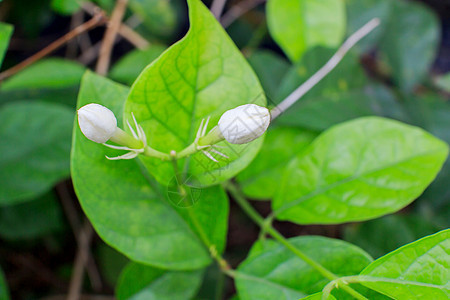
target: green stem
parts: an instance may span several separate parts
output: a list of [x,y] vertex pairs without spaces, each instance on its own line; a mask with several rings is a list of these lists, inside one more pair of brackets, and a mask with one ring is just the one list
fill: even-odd
[[[216,260],[219,266],[224,273],[229,270],[232,270],[228,263],[218,252],[215,245],[211,243],[207,235],[203,229],[203,227],[198,220],[195,214],[192,206],[186,208],[189,218],[191,221],[202,242],[208,249],[210,253],[212,258]],[[178,171],[177,158],[175,151],[170,154],[172,159],[171,160],[177,181],[179,193],[180,193],[182,197],[186,197],[187,193],[182,180],[182,174]]]
[[368,300],[368,299],[357,292],[347,285],[350,283],[354,283],[358,282],[358,280],[359,276],[348,276],[346,277],[342,277],[334,280],[330,282],[326,285],[322,291],[322,300],[327,300],[329,296],[334,288],[340,288],[346,291],[357,299],[364,300]]
[[[229,182],[224,186],[230,193],[234,198],[238,204],[254,222],[258,224],[261,228],[265,228],[266,232],[272,236],[276,240],[283,245],[289,250],[308,264],[316,270],[323,276],[331,281],[338,279],[339,277],[308,256],[300,250],[295,247],[285,238],[269,223],[262,217],[259,214],[249,203],[241,192],[235,184]],[[350,294],[357,299],[364,300],[368,300],[350,287],[345,285],[341,288]]]

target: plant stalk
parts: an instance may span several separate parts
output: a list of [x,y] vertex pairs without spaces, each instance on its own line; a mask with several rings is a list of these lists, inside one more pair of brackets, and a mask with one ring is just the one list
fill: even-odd
[[[332,281],[336,281],[339,277],[308,256],[300,250],[295,247],[285,238],[251,206],[244,196],[235,184],[229,182],[225,184],[225,187],[230,193],[234,198],[238,204],[251,219],[262,228],[276,240],[283,245],[289,250],[317,271],[324,277]],[[341,288],[351,295],[357,299],[362,300],[368,300],[366,298],[350,287],[346,285],[341,286]]]

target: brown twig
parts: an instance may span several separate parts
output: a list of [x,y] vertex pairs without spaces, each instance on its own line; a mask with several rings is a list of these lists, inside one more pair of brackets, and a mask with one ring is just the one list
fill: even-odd
[[[70,59],[76,58],[79,39],[75,37],[75,39],[70,40],[67,44],[65,56]],[[71,18],[70,27],[71,30],[83,24],[84,11],[80,10],[79,11],[73,14]]]
[[104,36],[100,50],[99,58],[97,62],[96,68],[96,72],[101,75],[106,75],[109,68],[111,55],[114,42],[127,6],[128,0],[117,0],[116,5],[112,13],[111,18]]
[[[139,24],[130,24],[121,23],[119,27],[118,33],[121,37],[125,39],[137,48],[139,49],[143,49],[147,48],[150,44],[148,41],[135,31],[132,29]],[[94,15],[95,11],[102,9],[91,2],[84,2],[82,7],[88,14]],[[128,23],[130,19],[134,19],[132,15],[125,23]],[[116,40],[120,38],[118,36]],[[90,49],[87,51],[91,51]]]
[[[78,246],[80,247],[82,243],[80,236],[81,228],[82,227],[77,209],[74,204],[72,197],[68,189],[67,182],[60,182],[56,187],[56,191],[61,201],[62,206],[71,227],[77,242]],[[99,292],[102,288],[102,284],[101,277],[99,271],[96,266],[93,256],[89,248],[87,261],[85,266],[93,289],[95,292]]]
[[75,28],[43,49],[20,63],[11,68],[6,70],[0,74],[0,81],[1,81],[25,68],[46,56],[62,46],[66,43],[79,35],[100,25],[106,21],[105,17],[103,13],[99,12],[93,16],[90,20]]
[[224,28],[226,28],[231,25],[234,21],[249,11],[253,9],[259,5],[267,1],[265,0],[245,0],[230,8],[223,16],[220,20],[221,23]]
[[374,18],[367,23],[346,39],[344,42],[334,55],[328,60],[324,66],[323,66],[307,80],[304,82],[281,102],[271,110],[271,119],[274,120],[294,104],[304,95],[309,91],[327,75],[337,66],[352,47],[364,37],[374,30],[380,23],[380,19]]
[[82,229],[79,234],[79,241],[80,241],[75,260],[74,267],[71,279],[68,293],[67,300],[79,300],[81,292],[84,270],[84,268],[88,260],[90,249],[90,245],[94,232],[92,227],[88,220],[86,219]]
[[213,0],[212,4],[210,9],[212,14],[216,17],[216,19],[220,20],[226,1],[227,0]]
[[124,24],[121,24],[119,28],[118,32],[122,37],[126,37],[127,40],[137,48],[142,50],[148,48],[151,44],[144,38],[131,28],[131,27]]

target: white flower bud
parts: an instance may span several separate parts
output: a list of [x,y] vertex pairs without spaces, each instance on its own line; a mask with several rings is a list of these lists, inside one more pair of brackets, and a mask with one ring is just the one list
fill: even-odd
[[261,136],[267,129],[270,123],[270,113],[267,108],[253,104],[246,104],[227,111],[222,115],[218,123],[219,130],[225,139],[232,144],[242,144],[247,143]]
[[84,106],[79,109],[77,113],[79,126],[83,134],[89,139],[95,142],[100,143],[104,143],[112,137],[116,131],[117,127],[117,120],[113,112],[107,108],[98,104],[92,103]]

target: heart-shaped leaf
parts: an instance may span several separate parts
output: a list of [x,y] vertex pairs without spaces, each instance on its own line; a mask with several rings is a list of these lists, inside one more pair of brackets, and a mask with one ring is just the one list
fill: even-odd
[[[140,168],[137,160],[108,161],[104,155],[114,156],[122,153],[91,141],[84,137],[75,121],[72,147],[71,168],[74,187],[84,211],[103,240],[133,260],[165,269],[197,269],[207,265],[212,261],[207,248],[215,247],[218,252],[223,252],[227,227],[228,201],[225,192],[218,186],[201,190],[195,195],[191,207],[180,207],[170,203],[167,199],[166,192],[146,173],[145,168]],[[114,112],[120,125],[124,104],[128,88],[89,72],[83,78],[77,107],[93,102],[106,106]]]
[[[125,106],[125,117],[129,118],[132,111],[145,131],[151,147],[168,154],[171,150],[179,152],[192,143],[202,120],[211,117],[208,129],[214,128],[223,112],[248,102],[265,106],[265,96],[256,76],[242,55],[209,10],[198,0],[188,0],[191,28],[182,40],[172,46],[142,72],[132,87]],[[223,141],[217,145],[225,147],[219,150],[230,158],[226,159],[218,156],[219,163],[212,161],[200,152],[186,159],[179,160],[179,169],[184,171],[195,183],[205,186],[216,184],[232,177],[247,166],[257,153],[264,139],[260,138],[248,144],[233,145]],[[152,158],[143,157],[142,162],[161,184],[166,184],[174,178],[174,171],[171,163]]]

